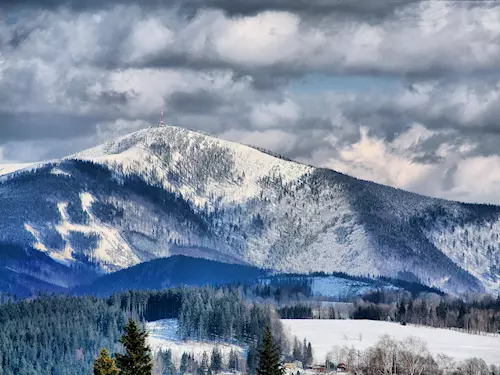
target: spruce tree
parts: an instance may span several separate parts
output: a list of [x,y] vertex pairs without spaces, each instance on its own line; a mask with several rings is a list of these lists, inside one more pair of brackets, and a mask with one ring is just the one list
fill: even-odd
[[212,351],[211,360],[211,367],[212,371],[214,374],[218,374],[222,369],[222,355],[220,350],[218,347],[214,347]]
[[117,366],[120,371],[120,375],[152,375],[153,363],[149,347],[147,346],[146,341],[148,334],[146,331],[141,330],[137,323],[131,318],[125,326],[125,333],[119,341],[124,345],[125,351],[125,355],[117,354]]
[[303,361],[302,360],[302,351],[301,344],[297,338],[296,336],[294,339],[294,342],[292,354],[293,360]]
[[304,369],[307,365],[307,341],[305,337],[303,341],[302,352],[302,362],[304,366]]
[[309,341],[307,348],[307,364],[308,366],[312,365],[313,359],[313,352],[311,343]]
[[228,364],[229,370],[234,371],[238,370],[238,355],[232,348],[229,355],[229,362]]
[[189,365],[189,357],[187,353],[185,352],[184,351],[181,358],[180,369],[179,369],[181,374],[182,374],[186,373]]
[[259,361],[258,366],[256,371],[257,375],[284,375],[284,370],[281,364],[281,350],[275,343],[269,326],[267,326],[265,334],[259,352]]
[[119,371],[115,364],[115,360],[111,358],[108,349],[101,349],[99,357],[94,361],[93,370],[93,375],[118,375]]

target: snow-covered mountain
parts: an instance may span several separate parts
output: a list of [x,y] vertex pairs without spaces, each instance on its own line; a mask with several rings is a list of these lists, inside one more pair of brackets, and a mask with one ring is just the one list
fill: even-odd
[[87,281],[98,274],[123,269],[147,260],[181,254],[233,263],[247,264],[289,272],[338,271],[361,275],[379,275],[415,279],[451,292],[481,291],[500,292],[500,207],[459,203],[425,197],[358,179],[330,170],[316,168],[281,158],[257,149],[181,128],[168,126],[143,130],[60,160],[27,166],[20,170],[10,166],[0,180],[0,267],[7,267],[11,272],[36,278],[40,281],[66,287]]

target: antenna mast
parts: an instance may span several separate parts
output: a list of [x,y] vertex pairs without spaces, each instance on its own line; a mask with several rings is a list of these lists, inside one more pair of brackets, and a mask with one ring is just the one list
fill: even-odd
[[164,119],[164,112],[162,108],[160,115],[160,120],[158,124],[158,128],[159,127],[165,126]]

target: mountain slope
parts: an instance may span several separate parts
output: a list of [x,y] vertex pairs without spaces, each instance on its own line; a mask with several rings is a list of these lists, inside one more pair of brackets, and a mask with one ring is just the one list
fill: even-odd
[[102,276],[90,284],[77,287],[73,292],[80,293],[87,293],[107,295],[118,292],[137,289],[146,290],[161,290],[169,287],[187,285],[191,286],[220,285],[234,283],[246,283],[251,284],[257,282],[259,278],[267,276],[268,272],[264,270],[250,266],[224,263],[198,258],[174,255],[167,258],[161,258],[142,263],[132,267]]
[[498,236],[500,232],[500,208],[496,206],[465,204],[429,198],[357,179],[329,170],[315,168],[277,157],[256,149],[180,128],[168,126],[140,131],[75,155],[4,176],[0,186],[0,244],[34,248],[71,271],[58,279],[58,285],[70,287],[103,273],[119,270],[152,259],[178,254],[274,269],[285,272],[340,271],[362,275],[367,274],[419,279],[424,283],[455,293],[486,290],[492,292],[500,291],[500,256]]

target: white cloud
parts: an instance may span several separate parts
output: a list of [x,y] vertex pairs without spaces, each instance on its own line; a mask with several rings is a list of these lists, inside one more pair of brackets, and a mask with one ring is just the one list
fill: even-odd
[[[470,8],[451,1],[427,1],[396,15],[373,22],[332,15],[308,18],[290,12],[267,11],[243,17],[231,17],[221,11],[200,9],[193,18],[182,18],[172,9],[156,9],[117,5],[90,12],[77,13],[62,9],[21,15],[17,25],[0,24],[0,120],[1,141],[0,160],[18,158],[23,161],[63,155],[139,128],[146,127],[165,104],[168,122],[219,134],[226,138],[267,148],[318,165],[331,167],[359,177],[431,195],[468,200],[498,201],[498,150],[479,151],[497,138],[500,115],[500,81],[496,75],[500,58],[500,4],[490,3]],[[420,75],[409,88],[380,93],[330,91],[322,86],[313,94],[289,93],[284,86],[270,84],[265,90],[257,90],[253,84],[269,81],[278,74],[355,74],[359,72],[390,75],[395,79]],[[51,130],[74,126],[75,134],[68,146],[62,146],[56,130],[37,139],[30,133],[38,127]],[[428,143],[435,142],[436,162],[417,161],[430,152]],[[62,114],[56,127],[51,116],[38,120],[37,116]],[[196,105],[200,97],[210,103],[202,111]],[[32,123],[22,124],[25,112],[32,114]],[[63,116],[79,116],[77,122]],[[15,134],[9,139],[8,128]]]
[[260,128],[270,128],[277,127],[284,123],[294,122],[300,119],[300,108],[296,103],[289,99],[287,99],[282,102],[276,102],[260,103],[253,108],[251,114],[251,121],[254,126]]
[[267,150],[272,150],[279,153],[286,153],[291,151],[294,147],[296,142],[296,138],[294,135],[281,130],[246,131],[233,129],[218,135],[222,138],[240,143],[263,148]]

